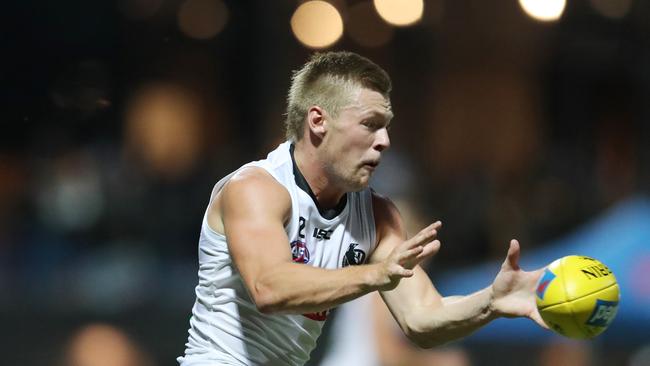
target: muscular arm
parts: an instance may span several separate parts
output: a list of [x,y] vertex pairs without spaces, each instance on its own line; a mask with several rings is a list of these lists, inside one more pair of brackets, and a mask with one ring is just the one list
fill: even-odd
[[[406,335],[419,346],[427,348],[448,342],[468,335],[499,316],[528,316],[544,326],[536,311],[532,297],[534,283],[541,273],[526,273],[519,271],[517,275],[526,277],[515,284],[521,288],[504,287],[504,275],[511,274],[511,264],[517,260],[518,244],[515,249],[511,246],[506,262],[493,285],[467,296],[454,296],[446,298],[440,295],[424,271],[418,265],[414,269],[414,275],[410,278],[402,280],[396,288],[390,291],[382,291],[381,295],[393,315]],[[396,208],[390,201],[382,197],[374,196],[373,204],[380,241],[370,263],[383,260],[393,247],[404,241],[406,236],[402,221]],[[514,310],[503,311],[505,304],[510,307],[522,305]],[[520,297],[512,299],[512,293]]]
[[[226,236],[230,253],[254,302],[260,311],[267,313],[301,313],[323,311],[377,289],[393,288],[401,278],[412,275],[411,271],[382,260],[371,265],[353,266],[335,270],[329,270],[292,262],[289,244],[284,225],[291,212],[291,202],[287,191],[266,172],[258,168],[249,168],[240,172],[229,181],[213,202],[208,213],[208,219],[212,226],[218,228],[220,223]],[[422,250],[417,248],[408,248],[401,253],[406,258],[417,256]]]

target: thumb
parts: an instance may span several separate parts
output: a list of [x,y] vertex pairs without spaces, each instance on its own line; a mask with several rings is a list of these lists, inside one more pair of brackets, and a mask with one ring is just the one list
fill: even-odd
[[534,274],[533,279],[534,277],[534,282],[537,283],[541,277],[542,277],[545,271],[546,267],[545,267],[538,269],[532,272]]
[[506,259],[503,264],[504,267],[513,269],[514,270],[520,270],[519,264],[520,248],[519,242],[515,239],[511,240]]
[[548,325],[546,324],[537,310],[536,310],[528,317],[531,319],[536,323],[543,328],[548,330],[550,329]]

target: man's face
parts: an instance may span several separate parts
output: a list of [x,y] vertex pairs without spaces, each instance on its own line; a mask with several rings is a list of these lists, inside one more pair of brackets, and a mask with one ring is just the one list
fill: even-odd
[[365,88],[359,88],[353,94],[349,105],[342,108],[336,119],[330,117],[327,126],[327,131],[323,140],[323,150],[326,155],[326,169],[332,177],[348,191],[357,191],[367,187],[371,176],[379,163],[382,152],[390,146],[388,131],[389,124],[393,116],[390,103],[381,93]]

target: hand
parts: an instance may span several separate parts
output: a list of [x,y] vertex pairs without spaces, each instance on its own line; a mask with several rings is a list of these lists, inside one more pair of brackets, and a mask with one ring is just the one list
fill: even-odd
[[530,272],[523,271],[519,266],[520,246],[517,240],[511,240],[507,256],[503,264],[492,285],[492,310],[498,315],[508,317],[528,317],[544,328],[549,329],[542,319],[537,309],[535,297],[535,289],[537,282],[543,273],[543,268]]
[[382,291],[390,290],[396,287],[402,278],[411,277],[414,273],[413,268],[421,262],[437,253],[441,245],[440,241],[435,239],[437,235],[437,230],[443,225],[438,221],[421,230],[417,235],[395,247],[387,258],[381,264],[381,276],[379,288]]

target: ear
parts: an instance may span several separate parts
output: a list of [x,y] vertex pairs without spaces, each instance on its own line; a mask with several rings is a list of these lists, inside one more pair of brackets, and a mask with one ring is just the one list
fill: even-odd
[[312,133],[320,138],[323,138],[326,132],[326,119],[327,114],[321,107],[317,106],[313,106],[308,110],[307,119],[308,127],[311,132]]

